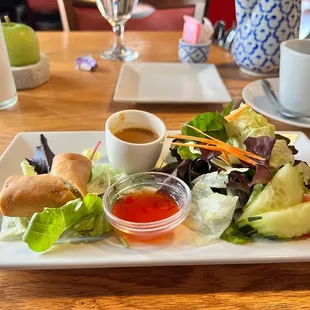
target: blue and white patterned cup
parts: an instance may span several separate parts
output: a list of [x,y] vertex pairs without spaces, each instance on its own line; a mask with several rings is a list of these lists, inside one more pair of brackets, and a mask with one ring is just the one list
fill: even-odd
[[204,44],[189,44],[184,42],[182,38],[179,41],[179,58],[180,62],[185,63],[204,63],[207,61],[210,49],[211,43],[211,41],[208,42]]
[[279,71],[280,55],[280,46],[281,42],[292,39],[298,38],[299,34],[300,21],[301,17],[301,0],[236,0],[237,31],[232,50],[233,55],[238,65],[242,71],[248,74],[259,76],[273,75],[277,75]]

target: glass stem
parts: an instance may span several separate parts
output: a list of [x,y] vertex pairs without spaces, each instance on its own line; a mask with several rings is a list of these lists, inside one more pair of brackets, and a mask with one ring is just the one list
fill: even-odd
[[113,31],[115,34],[115,46],[119,48],[123,48],[125,44],[124,41],[124,24],[115,24],[117,25],[113,26]]

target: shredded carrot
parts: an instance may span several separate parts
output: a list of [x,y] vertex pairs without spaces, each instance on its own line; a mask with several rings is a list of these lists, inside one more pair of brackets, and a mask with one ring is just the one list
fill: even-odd
[[219,158],[225,163],[228,165],[230,165],[230,161],[227,161],[225,157],[226,156],[222,154],[224,154],[224,152],[217,158]]
[[[222,147],[227,147],[235,152],[241,153],[247,156],[263,161],[265,161],[265,159],[250,152],[242,150],[238,148],[228,144],[209,135],[194,127],[190,125],[187,124],[185,125],[193,129],[212,140],[217,143],[215,144]],[[191,137],[191,140],[195,141],[195,138],[197,137]],[[200,137],[199,139],[201,139]]]
[[[217,146],[206,145],[191,143],[185,143],[173,142],[170,144],[178,146],[185,146],[190,147],[188,146],[199,148],[210,150],[221,151],[219,152],[223,152],[227,151],[222,148]],[[254,166],[258,165],[257,164],[255,161],[249,158],[244,155],[240,154],[232,154],[234,155],[241,160],[250,164]]]
[[222,152],[222,149],[218,147],[214,146],[206,145],[197,144],[193,143],[185,143],[177,142],[173,142],[170,144],[177,146],[185,146],[190,147],[201,148],[214,151],[218,151]]
[[224,118],[228,121],[230,121],[234,118],[239,114],[251,106],[248,104],[246,104],[246,105],[241,108],[240,107],[237,111],[236,109],[233,113],[231,113]]
[[223,153],[228,164],[230,165],[230,163],[229,154],[227,152],[223,152]]
[[247,151],[242,150],[236,147],[230,145],[223,142],[222,143],[218,143],[218,146],[225,148],[229,152],[233,154],[237,154],[236,153],[247,156],[247,157],[251,157],[251,158],[263,161],[265,161],[265,159],[264,158],[254,154]]
[[[223,160],[230,164],[229,154],[233,155],[239,159],[252,165],[256,166],[258,164],[252,159],[256,159],[262,161],[266,160],[262,157],[257,155],[228,144],[205,133],[197,128],[186,123],[185,126],[189,127],[199,133],[208,138],[208,139],[200,137],[196,137],[185,135],[179,134],[173,135],[169,135],[168,138],[180,139],[181,140],[186,140],[205,143],[206,144],[198,144],[192,143],[188,144],[184,143],[173,142],[172,145],[181,146],[191,146],[211,150],[215,150],[220,151],[223,155]],[[226,118],[227,120],[231,120],[237,115],[251,106],[247,103],[246,105],[233,113],[229,114]]]
[[195,139],[195,141],[202,142],[210,144],[215,144],[213,140],[212,139],[208,139],[197,137],[190,136],[179,134],[175,134],[177,135],[168,135],[167,138],[181,139],[186,140],[191,140]]
[[[179,139],[189,140],[201,142],[212,145],[220,147],[227,152],[233,154],[238,157],[237,154],[244,156],[244,155],[252,158],[264,161],[265,159],[261,157],[251,153],[230,145],[220,140],[214,138],[205,134],[203,135],[205,135],[212,139],[206,139],[198,137],[195,137],[183,135],[169,135],[168,138],[172,138]],[[195,127],[190,126],[193,128]]]
[[[177,134],[179,135],[171,135],[167,136],[167,138],[184,139],[189,140],[193,140],[195,141],[207,143],[215,146],[216,148],[216,144],[213,140],[209,139],[209,140],[204,138],[194,137],[185,135],[181,135]],[[217,150],[221,152],[224,154],[226,161],[227,164],[230,164],[229,153],[221,149]],[[216,150],[215,148],[214,150]]]
[[[170,135],[166,137],[168,138],[172,138],[176,139],[189,140],[200,142],[204,142],[204,143],[216,146],[220,144],[223,146],[226,145],[226,147],[231,147],[231,146],[221,141],[214,138],[210,139],[201,138],[199,137],[190,136],[178,134],[176,135]],[[253,158],[260,159],[264,160],[263,159],[263,158],[251,153],[248,154],[253,155]],[[236,151],[240,151],[242,153],[246,152],[246,151],[236,148]]]

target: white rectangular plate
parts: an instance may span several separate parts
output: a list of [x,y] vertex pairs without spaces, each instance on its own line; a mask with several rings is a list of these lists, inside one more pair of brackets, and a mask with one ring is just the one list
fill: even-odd
[[231,98],[214,64],[194,64],[172,63],[127,63],[122,66],[119,76],[114,96],[114,101],[121,102],[158,103],[218,103],[229,102]]
[[[43,254],[39,254],[31,251],[26,244],[21,241],[12,241],[0,242],[0,268],[21,269],[95,268],[100,267],[119,267],[142,266],[177,265],[217,264],[298,262],[310,261],[310,240],[279,242],[260,239],[246,245],[240,246],[220,241],[201,247],[192,246],[185,240],[188,233],[187,229],[181,224],[167,240],[165,244],[157,245],[136,245],[129,249],[124,248],[114,236],[109,236],[102,240],[90,243],[85,242],[78,244],[66,241],[54,245],[52,249]],[[35,148],[39,143],[39,133],[22,133],[17,135],[0,160],[0,186],[2,186],[8,176],[15,174],[21,174],[20,163],[25,157],[31,157],[34,153]],[[48,138],[50,147],[55,153],[66,152],[75,152],[79,153],[86,148],[91,148],[100,140],[104,142],[104,132],[47,132],[43,134]],[[302,132],[282,132],[282,134],[290,134],[290,138],[294,140],[299,152],[296,158],[310,162],[310,141]],[[105,157],[104,146],[101,151]],[[165,150],[167,151],[168,143],[166,143]]]

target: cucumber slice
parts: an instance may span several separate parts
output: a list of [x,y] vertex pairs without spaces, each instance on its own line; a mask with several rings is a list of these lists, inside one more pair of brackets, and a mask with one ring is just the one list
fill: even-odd
[[237,222],[240,228],[248,224],[248,217],[266,212],[279,210],[288,207],[293,206],[302,202],[302,196],[304,192],[303,187],[303,182],[302,177],[299,171],[289,163],[288,163],[279,170],[272,179],[266,186],[260,194],[249,204],[241,215]]
[[262,184],[258,184],[254,185],[252,192],[247,203],[243,208],[243,212],[249,205],[253,204],[252,203],[258,196],[263,190],[264,189],[264,185]]
[[301,204],[278,211],[274,211],[265,213],[248,218],[249,224],[254,230],[261,234],[265,237],[270,239],[283,238],[287,238],[298,237],[302,235],[310,232],[310,202],[306,202]]

